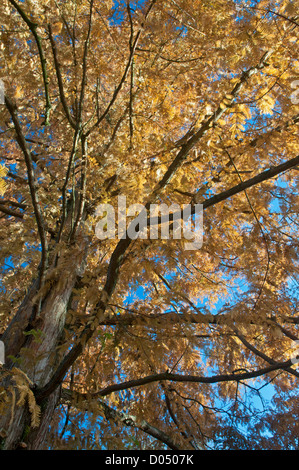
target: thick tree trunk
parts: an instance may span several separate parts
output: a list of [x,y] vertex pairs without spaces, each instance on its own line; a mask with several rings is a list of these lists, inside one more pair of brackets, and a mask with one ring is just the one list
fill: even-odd
[[[67,307],[78,276],[82,274],[84,269],[88,244],[88,239],[82,238],[80,242],[67,253],[59,258],[58,264],[47,276],[42,297],[41,308],[37,318],[31,323],[34,303],[34,294],[36,294],[36,282],[34,282],[28,294],[11,323],[2,337],[4,343],[7,360],[3,372],[12,372],[14,363],[7,357],[11,355],[18,357],[18,362],[14,365],[25,374],[25,380],[29,379],[37,388],[45,385],[52,375],[58,362],[63,356],[56,350],[63,336]],[[14,393],[10,387],[15,387],[15,399],[11,399],[11,407],[4,416],[0,417],[0,427],[2,442],[2,449],[6,450],[19,448],[38,449],[42,447],[55,407],[59,399],[60,391],[59,387],[47,398],[46,402],[41,403],[41,415],[39,427],[30,429],[31,412],[28,406],[28,398],[22,406],[17,406],[19,392],[14,381],[7,377],[4,384],[7,395],[13,397]],[[30,330],[37,332],[37,336],[31,334]]]

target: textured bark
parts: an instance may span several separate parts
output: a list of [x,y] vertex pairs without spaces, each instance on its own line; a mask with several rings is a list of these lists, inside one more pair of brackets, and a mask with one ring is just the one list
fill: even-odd
[[39,281],[35,280],[13,319],[3,334],[1,338],[5,345],[6,364],[10,363],[8,356],[16,356],[19,352],[21,348],[24,343],[25,338],[24,333],[28,325],[33,309],[33,304],[32,300],[33,296],[37,293],[37,288],[38,282]]
[[[86,254],[89,240],[82,238],[79,244],[71,247],[70,251],[60,257],[57,266],[50,271],[44,287],[45,291],[41,293],[42,297],[41,309],[37,317],[33,319],[34,297],[36,290],[36,282],[34,282],[30,291],[2,338],[4,342],[6,353],[12,354],[20,360],[17,365],[33,383],[33,388],[42,386],[49,380],[57,363],[62,357],[57,352],[57,347],[62,339],[66,316],[67,308],[72,292],[78,277],[84,270]],[[55,391],[41,404],[41,418],[39,428],[30,429],[30,415],[27,403],[21,407],[15,406],[14,412],[10,409],[5,416],[0,417],[0,429],[2,437],[2,449],[7,450],[19,448],[34,449],[40,449],[43,443],[56,405],[59,398],[59,386]],[[24,335],[24,331],[29,333],[31,328],[40,331],[40,340],[37,341],[33,335]],[[5,365],[4,371],[11,370],[13,363],[8,359]],[[10,381],[6,379],[3,385],[7,388]],[[18,392],[15,398],[18,399]]]
[[57,388],[53,394],[49,397],[46,403],[43,411],[41,420],[39,428],[31,431],[26,440],[27,450],[36,450],[43,449],[46,436],[49,429],[49,425],[51,421],[55,407],[56,407],[60,397],[60,388]]

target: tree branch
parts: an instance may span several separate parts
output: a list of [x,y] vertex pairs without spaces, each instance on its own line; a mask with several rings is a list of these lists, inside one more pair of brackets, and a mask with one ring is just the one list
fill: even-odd
[[[249,342],[234,326],[233,330],[242,343],[252,352],[259,357],[270,364],[274,365],[278,362],[268,356],[266,354],[259,350],[250,343]],[[298,372],[290,367],[284,369],[291,374],[297,377],[299,377],[299,372]]]
[[[2,204],[0,204],[0,211],[7,215],[17,218],[23,219],[24,218],[24,214],[15,211],[9,208]],[[3,202],[2,200],[1,202]]]
[[24,11],[17,3],[15,0],[8,0],[16,9],[29,28],[33,35],[36,42],[40,59],[42,70],[43,79],[44,85],[44,89],[46,102],[45,115],[44,125],[49,125],[49,117],[51,108],[52,108],[50,100],[49,89],[49,83],[46,65],[46,61],[43,50],[42,45],[41,38],[37,32],[37,27],[38,25],[30,20]]
[[223,114],[231,105],[233,101],[250,77],[266,66],[266,61],[271,54],[271,51],[267,51],[263,56],[257,65],[243,72],[239,80],[229,94],[225,97],[222,100],[215,112],[204,120],[199,129],[192,134],[189,130],[181,140],[180,150],[175,158],[168,168],[164,175],[153,191],[151,199],[160,193],[161,190],[168,184],[179,167],[187,157],[190,151],[201,138],[206,134],[209,129],[213,127]]
[[57,79],[60,98],[65,114],[71,126],[75,129],[76,127],[76,122],[71,113],[67,103],[64,91],[63,82],[59,64],[57,51],[55,42],[53,37],[51,24],[48,24],[48,29],[50,42],[51,44],[55,67]]
[[[104,412],[106,419],[118,422],[128,427],[132,427],[140,430],[153,437],[166,445],[173,450],[180,450],[180,449],[170,436],[163,431],[152,425],[145,420],[141,420],[128,413],[118,411],[109,406],[101,400],[97,399],[97,404]],[[61,393],[62,401],[67,404],[70,404],[75,407],[88,411],[88,399],[86,400],[85,396],[76,391],[63,388]]]
[[296,21],[297,17],[290,18],[282,14],[277,12],[270,9],[259,8],[259,7],[254,6],[252,7],[248,6],[247,8],[255,10],[264,11],[264,12],[272,14],[292,23],[293,24],[298,27],[299,25],[299,23]]
[[[128,72],[129,72],[137,45],[144,25],[142,23],[141,27],[136,34],[134,41],[130,40],[130,52],[128,61],[122,76],[118,85],[115,90],[113,95],[108,105],[105,110],[102,114],[97,120],[95,124],[87,131],[86,136],[88,136],[102,121],[107,115],[114,104],[126,80]],[[147,11],[145,15],[144,20],[145,21],[157,0],[152,0]]]
[[21,149],[24,155],[26,167],[27,167],[28,183],[36,221],[41,245],[42,255],[41,253],[40,276],[39,275],[40,282],[39,288],[42,284],[44,275],[47,267],[48,255],[48,247],[46,235],[45,226],[37,192],[31,153],[28,147],[21,127],[18,118],[16,105],[11,101],[9,97],[5,96],[5,103],[13,121],[16,133],[16,138]]
[[[208,377],[202,376],[176,374],[167,372],[154,374],[137,379],[127,381],[111,385],[91,394],[80,394],[81,398],[86,399],[92,399],[98,397],[103,397],[118,391],[125,390],[160,381],[167,381],[184,383],[185,382],[191,383],[212,384],[223,382],[229,382],[231,381],[238,382],[262,376],[277,370],[286,370],[292,366],[292,360],[290,359],[283,362],[276,362],[264,368],[249,372],[225,374],[221,374]],[[43,396],[42,391],[36,392],[36,396],[39,400]]]
[[78,144],[80,139],[81,133],[81,129],[77,122],[76,130],[74,134],[72,151],[70,155],[68,165],[64,182],[62,189],[62,213],[60,225],[57,240],[57,244],[60,241],[66,220],[67,216],[67,189],[75,156],[77,152]]
[[[140,314],[138,311],[116,305],[112,305],[119,309],[127,310],[127,312],[120,315],[116,315],[104,319],[99,325],[106,326],[113,326],[122,325],[127,327],[135,325],[147,327],[151,327],[158,325],[162,328],[169,328],[170,325],[175,325],[181,323],[204,325],[225,326],[230,326],[235,320],[238,324],[247,325],[259,325],[258,320],[253,320],[245,315],[241,318],[236,319],[235,315],[230,316],[230,312],[214,315],[209,312],[203,313],[199,312],[199,308],[194,315],[194,313],[183,313],[181,314],[175,311],[170,311],[163,313]],[[299,323],[299,318],[283,317],[283,319],[286,323],[295,324]],[[284,333],[284,328],[277,324],[275,317],[272,316],[268,318],[269,325],[275,323]],[[298,338],[288,332],[290,339],[295,340]],[[264,323],[265,319],[261,321]]]
[[80,122],[82,119],[83,104],[84,100],[86,83],[87,77],[87,58],[91,32],[92,24],[92,13],[94,0],[90,0],[90,7],[89,22],[87,35],[84,46],[84,50],[82,62],[82,76],[81,89],[78,107],[78,121]]
[[[203,208],[206,209],[239,193],[255,185],[279,175],[280,174],[295,167],[299,164],[299,155],[298,155],[292,159],[288,160],[281,164],[271,168],[249,179],[244,181],[241,183],[210,198],[203,201]],[[195,204],[200,202],[196,196],[193,201]],[[195,213],[195,210],[193,209],[192,213]]]
[[73,241],[77,229],[82,218],[85,204],[86,186],[87,159],[87,143],[86,139],[82,134],[81,140],[82,154],[81,173],[79,193],[79,202],[76,217],[70,236],[70,241]]

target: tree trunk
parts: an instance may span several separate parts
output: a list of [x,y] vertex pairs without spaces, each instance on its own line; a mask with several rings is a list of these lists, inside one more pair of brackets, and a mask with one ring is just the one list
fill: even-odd
[[[18,404],[20,393],[16,379],[10,375],[16,371],[17,376],[32,386],[41,387],[46,384],[52,375],[58,362],[62,359],[63,353],[58,353],[57,348],[63,337],[67,309],[73,289],[79,276],[84,272],[88,243],[88,239],[82,237],[80,242],[59,258],[57,266],[48,271],[42,292],[37,293],[37,283],[33,282],[32,286],[14,318],[1,338],[5,345],[6,361],[5,366],[2,370],[2,375],[6,377],[2,380],[5,390],[7,399],[11,402],[10,410],[0,418],[0,434],[2,442],[2,449],[7,450],[19,448],[38,449],[42,447],[46,433],[49,427],[53,413],[59,399],[60,393],[59,383],[57,389],[40,406],[40,424],[35,428],[31,427],[32,410],[30,408],[30,401],[28,396],[24,403]],[[31,323],[34,305],[36,301],[36,294],[41,296],[42,301],[40,311],[36,318]],[[13,355],[15,360],[8,359],[8,355]]]

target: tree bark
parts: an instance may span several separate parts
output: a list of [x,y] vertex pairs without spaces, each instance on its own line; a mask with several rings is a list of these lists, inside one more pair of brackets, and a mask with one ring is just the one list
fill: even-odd
[[[78,243],[74,245],[59,258],[57,265],[48,271],[42,292],[36,293],[36,280],[33,284],[21,306],[2,337],[5,346],[6,362],[1,372],[2,377],[7,376],[1,381],[7,396],[13,395],[12,387],[15,389],[15,401],[4,416],[0,417],[0,423],[1,449],[6,450],[21,448],[36,450],[42,448],[45,436],[50,424],[52,415],[60,395],[59,387],[40,405],[41,411],[39,427],[31,429],[30,424],[31,417],[27,399],[23,405],[18,406],[19,391],[14,380],[9,374],[14,372],[16,366],[31,382],[31,389],[42,387],[50,379],[56,364],[63,358],[63,353],[59,353],[57,349],[63,337],[67,308],[74,287],[79,276],[84,272],[87,250],[89,242],[88,237],[80,237]],[[34,307],[40,294],[42,300],[40,312],[34,319]],[[14,355],[14,360],[8,357],[9,355]]]

